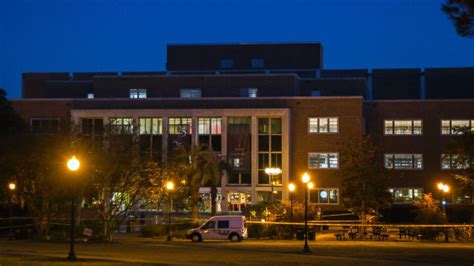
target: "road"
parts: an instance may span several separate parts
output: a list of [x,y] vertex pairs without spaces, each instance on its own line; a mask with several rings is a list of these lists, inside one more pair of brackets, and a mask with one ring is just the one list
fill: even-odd
[[[428,265],[432,264],[443,265],[474,265],[474,243],[425,243],[410,241],[405,242],[397,241],[339,241],[329,240],[310,243],[312,254],[301,254],[303,241],[246,240],[240,243],[233,243],[225,241],[207,241],[200,243],[192,243],[187,240],[175,240],[167,243],[163,238],[144,238],[134,235],[118,235],[113,243],[102,243],[96,242],[78,243],[76,248],[79,264],[96,265],[135,264],[166,265],[178,264],[189,265],[235,265],[239,264],[250,265],[390,265]],[[54,264],[58,265],[65,264],[70,265],[65,261],[68,251],[68,242],[14,241],[0,240],[0,265],[21,264],[48,265]]]

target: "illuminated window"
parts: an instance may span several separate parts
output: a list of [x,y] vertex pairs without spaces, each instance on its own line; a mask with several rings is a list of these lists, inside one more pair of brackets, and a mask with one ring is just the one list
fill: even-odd
[[282,169],[282,139],[281,118],[258,118],[258,184],[267,184],[280,185],[282,184],[281,174],[275,175],[271,177],[265,173],[265,168],[269,167]]
[[410,203],[414,200],[422,200],[423,190],[422,188],[389,188],[389,192],[392,194],[393,202],[396,203]]
[[212,151],[220,153],[221,151],[221,141],[222,119],[219,117],[210,117],[206,118],[198,118],[198,126],[199,144],[205,144],[210,147]]
[[441,134],[444,135],[458,135],[463,134],[465,130],[471,131],[469,132],[474,132],[474,120],[441,120]]
[[160,118],[141,118],[139,119],[140,127],[140,135],[161,135],[162,133],[162,119]]
[[147,90],[145,89],[130,89],[129,92],[129,98],[134,99],[142,99],[147,98]]
[[110,118],[110,124],[111,134],[116,135],[131,135],[133,132],[133,119],[131,118],[122,118],[116,117],[118,118]]
[[94,97],[94,93],[88,93],[87,96],[88,99],[93,99]]
[[318,188],[316,189],[310,190],[310,202],[314,204],[339,204],[339,189],[335,188]]
[[181,89],[180,92],[180,97],[183,98],[201,98],[201,89]]
[[169,131],[168,129],[169,134],[175,135],[184,134],[192,134],[192,121],[191,117],[172,117],[174,118],[169,118]]
[[422,154],[385,154],[384,162],[385,168],[390,169],[422,169],[423,167],[423,158]]
[[338,118],[336,117],[310,117],[309,120],[309,133],[338,133]]
[[387,135],[421,135],[422,133],[422,121],[420,120],[385,120],[384,123],[384,134]]
[[309,153],[308,156],[308,167],[311,169],[337,169],[338,167],[338,153]]
[[464,157],[456,154],[442,154],[441,157],[441,169],[443,170],[458,169],[468,169],[470,164],[470,159]]

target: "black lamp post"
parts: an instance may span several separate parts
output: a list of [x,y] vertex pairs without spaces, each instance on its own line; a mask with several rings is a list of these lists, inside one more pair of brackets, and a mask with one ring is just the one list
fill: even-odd
[[[75,216],[74,214],[75,210],[75,200],[74,193],[72,193],[71,202],[71,215],[70,236],[70,249],[69,254],[67,258],[68,261],[76,261],[77,259],[75,252],[74,245],[74,236]],[[72,158],[68,160],[67,165],[68,169],[72,172],[76,172],[79,168],[80,167],[80,163],[78,159],[74,156]]]
[[[449,187],[447,184],[439,183],[438,182],[437,186],[439,190],[443,193],[443,199],[441,202],[443,213],[446,223],[447,223],[446,205],[447,203],[446,198],[446,194],[448,193],[450,188]],[[449,242],[448,231],[448,227],[445,227],[445,242]]]
[[303,253],[310,253],[311,251],[308,244],[308,228],[307,223],[308,219],[307,215],[308,201],[308,190],[314,186],[314,184],[310,182],[310,178],[308,174],[304,173],[302,180],[305,186],[305,195],[304,214],[305,221],[304,226],[304,239],[305,243],[304,244]]
[[174,184],[172,181],[168,181],[166,184],[166,188],[168,193],[168,235],[166,241],[170,241],[172,240],[171,231],[171,210],[172,200],[171,193],[174,189]]
[[13,234],[12,221],[13,216],[12,213],[12,198],[14,194],[14,192],[16,188],[16,184],[14,182],[10,182],[8,186],[10,192],[8,196],[9,217],[9,239],[13,239],[14,238]]

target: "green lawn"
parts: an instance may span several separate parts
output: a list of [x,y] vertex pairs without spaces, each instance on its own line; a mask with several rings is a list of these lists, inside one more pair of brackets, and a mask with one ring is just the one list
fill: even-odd
[[[434,243],[410,241],[334,241],[329,235],[321,237],[319,241],[310,243],[312,253],[307,255],[301,254],[303,241],[246,240],[240,243],[233,243],[226,241],[207,241],[200,243],[192,243],[187,240],[175,240],[171,242],[165,242],[163,238],[154,239],[144,238],[134,235],[118,235],[113,243],[78,243],[76,249],[80,264],[114,265],[119,264],[153,264],[157,265],[182,264],[215,265],[232,264],[275,265],[301,265],[305,264],[332,265],[421,265],[425,264],[466,265],[474,265],[474,243]],[[1,240],[0,245],[0,265],[19,264],[52,265],[69,264],[64,260],[68,252],[68,242],[13,241]]]

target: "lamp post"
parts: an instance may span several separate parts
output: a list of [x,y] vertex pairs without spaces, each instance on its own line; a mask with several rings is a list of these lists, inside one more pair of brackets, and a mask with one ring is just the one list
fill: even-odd
[[[440,182],[440,183],[437,184],[438,189],[443,193],[443,198],[441,202],[443,213],[446,223],[447,223],[446,206],[447,202],[446,201],[446,195],[449,191],[450,189],[448,185]],[[448,229],[446,226],[445,231],[445,242],[449,242],[448,233]]]
[[265,168],[265,173],[270,176],[271,190],[271,195],[270,199],[272,203],[273,202],[274,196],[273,197],[274,191],[274,184],[273,177],[274,175],[278,175],[282,173],[282,170],[279,168],[267,168],[269,167]]
[[13,235],[12,220],[12,199],[14,192],[16,188],[16,184],[14,182],[10,182],[8,185],[8,186],[10,193],[8,196],[9,214],[9,239],[13,239]]
[[[76,261],[77,259],[74,248],[74,231],[75,219],[74,215],[75,207],[75,200],[74,193],[72,193],[71,196],[71,217],[70,238],[70,247],[69,256],[68,254],[67,260],[72,261]],[[74,156],[73,156],[68,160],[67,164],[67,168],[72,172],[75,172],[79,170],[80,165],[80,161]]]
[[[293,192],[294,192],[296,187],[295,186],[293,183],[290,183],[288,186],[289,191],[290,205],[290,220],[291,224],[293,221]],[[293,224],[292,224],[290,226],[290,232],[293,240]]]
[[171,241],[172,240],[171,231],[171,206],[172,202],[171,193],[174,189],[174,184],[172,181],[168,181],[166,184],[166,188],[168,193],[168,232],[167,241]]
[[303,253],[309,253],[311,252],[308,245],[308,232],[307,221],[308,219],[307,214],[308,196],[309,184],[313,184],[311,183],[310,182],[310,176],[306,173],[304,173],[302,177],[302,180],[305,186],[305,191],[304,218],[305,219],[304,226],[304,239],[305,243],[304,244]]

